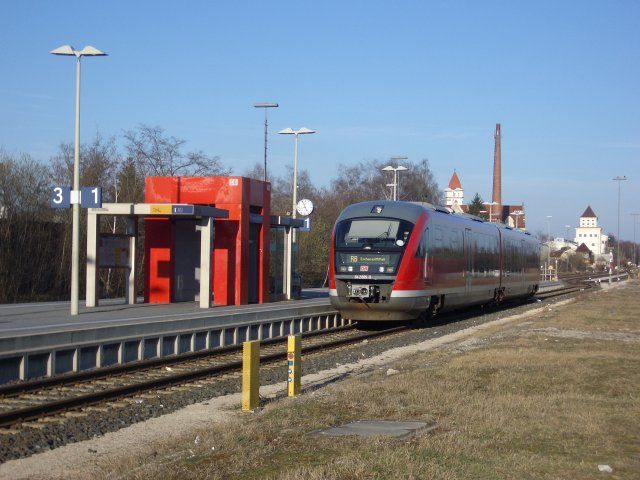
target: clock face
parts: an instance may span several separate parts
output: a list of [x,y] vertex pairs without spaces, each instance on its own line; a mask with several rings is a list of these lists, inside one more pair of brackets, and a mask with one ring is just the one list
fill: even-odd
[[307,199],[301,199],[297,204],[296,208],[297,212],[301,215],[306,216],[310,215],[313,211],[314,210],[314,206],[311,200]]

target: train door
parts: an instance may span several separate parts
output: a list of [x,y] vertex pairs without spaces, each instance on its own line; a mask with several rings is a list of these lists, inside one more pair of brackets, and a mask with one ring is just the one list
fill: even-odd
[[465,280],[465,291],[468,296],[471,293],[472,289],[473,265],[473,246],[472,242],[473,238],[471,229],[465,228],[464,240],[465,262],[465,270],[464,274]]

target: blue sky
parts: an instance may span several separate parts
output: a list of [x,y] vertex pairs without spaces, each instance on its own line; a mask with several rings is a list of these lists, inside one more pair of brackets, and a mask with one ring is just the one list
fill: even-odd
[[[188,140],[188,146],[218,156],[238,174],[262,159],[262,112],[251,107],[257,101],[277,101],[281,107],[270,115],[271,131],[308,126],[319,133],[301,138],[300,163],[320,185],[337,174],[339,165],[402,154],[414,160],[428,158],[442,189],[456,167],[469,200],[475,191],[490,199],[494,125],[500,121],[503,131],[503,202],[525,202],[529,229],[546,231],[546,215],[552,215],[552,234],[565,235],[565,224],[573,225],[589,203],[608,232],[616,230],[616,174],[630,177],[622,189],[622,238],[634,237],[630,213],[640,211],[640,6],[637,1],[609,1],[515,2],[511,1],[459,2],[446,1],[204,2],[92,2],[5,1],[0,26],[0,147],[10,152],[27,152],[46,161],[61,142],[73,140],[74,60],[52,56],[46,52],[65,43],[81,48],[88,43],[109,53],[109,57],[83,61],[82,136],[88,140],[98,131],[109,137],[142,123],[164,126],[168,133]],[[270,168],[280,175],[292,160],[292,138],[274,135],[270,139]]]

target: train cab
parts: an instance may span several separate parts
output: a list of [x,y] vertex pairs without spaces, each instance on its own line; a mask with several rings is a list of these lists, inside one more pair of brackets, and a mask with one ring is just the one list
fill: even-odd
[[413,231],[420,231],[426,221],[426,210],[412,203],[380,201],[359,203],[346,208],[338,218],[333,230],[330,253],[330,298],[332,303],[347,318],[355,320],[393,320],[414,318],[428,307],[428,300],[422,296],[416,297],[398,295],[397,285],[399,276],[415,252],[419,238]]

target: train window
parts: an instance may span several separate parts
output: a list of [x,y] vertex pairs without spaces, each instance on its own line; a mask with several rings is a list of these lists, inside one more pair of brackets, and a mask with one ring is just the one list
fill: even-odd
[[339,223],[336,229],[335,242],[336,248],[345,248],[376,249],[380,248],[401,249],[406,245],[413,226],[410,222],[401,220],[380,218],[372,219],[368,218],[361,219],[345,220]]

